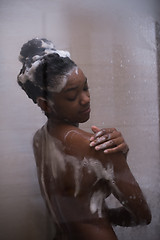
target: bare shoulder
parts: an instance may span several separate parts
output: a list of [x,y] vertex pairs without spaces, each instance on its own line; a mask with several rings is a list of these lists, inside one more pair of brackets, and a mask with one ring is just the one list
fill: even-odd
[[92,154],[93,149],[89,146],[90,142],[90,138],[92,135],[92,134],[81,129],[73,126],[68,126],[70,127],[66,127],[62,134],[61,139],[62,142],[65,147],[65,149],[66,153],[79,157],[85,157],[88,155]]
[[117,158],[122,161],[125,159],[121,153],[121,152],[106,155],[103,151],[97,151],[93,148],[90,147],[90,138],[92,135],[92,133],[87,132],[79,128],[73,127],[69,128],[67,128],[64,135],[63,136],[63,143],[66,148],[66,152],[73,155],[78,156],[82,158],[86,157],[91,158],[93,158],[99,160],[103,163],[106,163],[110,161],[116,165],[117,165]]
[[85,131],[79,128],[72,127],[72,128],[67,129],[66,133],[65,131],[64,139],[64,143],[67,147],[68,148],[76,148],[76,149],[80,147],[81,147],[85,148],[84,147],[88,148],[89,146],[90,140],[89,140],[91,136],[91,133]]

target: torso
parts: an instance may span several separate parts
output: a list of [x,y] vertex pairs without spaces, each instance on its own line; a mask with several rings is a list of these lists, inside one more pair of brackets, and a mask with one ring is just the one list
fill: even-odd
[[[52,170],[53,166],[45,162],[44,172],[44,176],[47,192],[52,206],[58,220],[64,228],[70,239],[75,238],[81,240],[89,239],[94,240],[115,240],[117,239],[107,218],[103,213],[104,207],[104,200],[109,196],[111,192],[108,184],[102,173],[104,169],[101,163],[97,160],[84,155],[85,153],[85,148],[83,154],[82,138],[86,139],[89,147],[89,140],[90,134],[86,133],[79,129],[71,126],[65,125],[67,126],[60,126],[53,130],[49,131],[49,134],[55,139],[55,144],[59,152],[62,162],[57,168],[56,177],[52,176],[54,175]],[[80,136],[79,148],[82,148],[81,151],[76,151],[78,142],[77,137],[75,142],[71,141],[75,134]],[[54,155],[53,160],[54,162]]]

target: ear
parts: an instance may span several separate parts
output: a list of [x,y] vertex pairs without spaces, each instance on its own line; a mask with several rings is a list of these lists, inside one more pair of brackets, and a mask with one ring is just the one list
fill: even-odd
[[47,113],[51,113],[51,108],[48,103],[47,100],[41,97],[39,97],[37,98],[37,102],[38,106],[42,109],[41,110]]

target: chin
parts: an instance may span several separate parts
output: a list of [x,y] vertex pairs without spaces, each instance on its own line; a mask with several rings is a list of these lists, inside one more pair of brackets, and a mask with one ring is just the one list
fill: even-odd
[[90,117],[91,116],[86,116],[86,117],[80,120],[79,123],[83,123],[88,121]]

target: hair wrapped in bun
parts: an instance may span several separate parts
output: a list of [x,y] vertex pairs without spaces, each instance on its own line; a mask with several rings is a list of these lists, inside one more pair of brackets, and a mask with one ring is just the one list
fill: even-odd
[[73,69],[76,65],[70,58],[70,54],[66,51],[56,50],[54,47],[52,42],[42,38],[42,39],[35,38],[29,41],[22,46],[20,53],[19,59],[23,65],[17,78],[18,83],[26,93],[28,97],[32,99],[35,104],[38,97],[42,97],[46,99],[50,99],[51,93],[60,92],[66,84],[67,80],[67,75],[71,69]]

